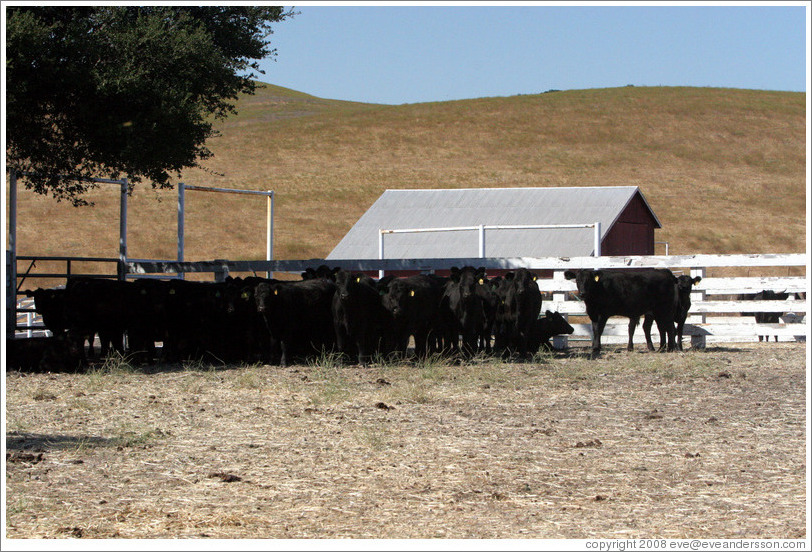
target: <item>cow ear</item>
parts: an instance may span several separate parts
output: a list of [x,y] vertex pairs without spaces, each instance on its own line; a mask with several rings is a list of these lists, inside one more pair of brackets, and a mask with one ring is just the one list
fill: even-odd
[[33,297],[35,296],[35,292],[31,290],[25,290],[25,292],[24,292],[27,297]]
[[692,283],[694,284],[692,285],[696,285],[703,279],[699,276],[695,276],[697,277],[694,277]]
[[545,317],[549,318],[553,316],[553,314],[550,310],[546,310],[545,315]]
[[564,273],[564,278],[568,280],[571,280],[576,279],[577,276],[575,271],[571,270],[566,270]]

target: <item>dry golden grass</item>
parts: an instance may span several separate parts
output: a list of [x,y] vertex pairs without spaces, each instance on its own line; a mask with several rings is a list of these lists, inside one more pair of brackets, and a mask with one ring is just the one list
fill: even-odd
[[[638,185],[665,227],[655,237],[670,243],[671,254],[716,253],[784,253],[805,251],[805,95],[800,93],[698,88],[626,88],[556,92],[534,95],[394,106],[369,105],[325,100],[272,86],[240,101],[240,114],[218,125],[223,134],[209,143],[215,157],[206,164],[206,171],[188,171],[181,179],[190,184],[276,191],[275,258],[323,258],[386,188]],[[24,191],[20,193],[19,254],[117,255],[118,192],[111,188],[93,194],[97,208],[76,209]],[[190,192],[187,196],[187,260],[265,258],[265,204],[263,199]],[[176,191],[155,191],[141,185],[130,200],[129,256],[139,258],[174,258],[176,254]]]
[[329,358],[305,367],[242,366],[216,369],[201,365],[163,366],[147,373],[125,366],[111,366],[94,374],[7,374],[7,538],[519,538],[805,538],[806,471],[805,344],[750,343],[668,354],[608,350],[603,358],[590,362],[577,347],[570,355],[546,355],[527,365],[484,361],[456,366],[433,360],[422,365],[380,364],[366,369],[337,365]]

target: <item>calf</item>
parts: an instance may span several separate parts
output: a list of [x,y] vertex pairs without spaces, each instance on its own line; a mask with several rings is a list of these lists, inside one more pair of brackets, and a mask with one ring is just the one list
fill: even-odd
[[33,291],[29,290],[25,291],[25,296],[34,298],[34,306],[35,312],[41,315],[45,327],[53,334],[58,334],[63,332],[67,327],[66,314],[65,310],[66,302],[66,290],[58,288],[39,288]]
[[528,352],[532,354],[538,352],[540,348],[551,351],[552,347],[549,342],[550,338],[554,336],[563,334],[568,335],[573,333],[574,329],[560,313],[547,310],[544,316],[537,319],[534,323],[528,342]]
[[335,332],[332,319],[332,300],[337,287],[334,282],[325,278],[315,278],[294,282],[262,282],[255,287],[255,299],[257,311],[263,319],[269,331],[271,340],[277,342],[280,350],[280,365],[287,366],[292,360],[310,358],[315,354],[331,351],[335,344]]
[[[691,306],[691,295],[692,287],[700,282],[702,278],[698,276],[692,277],[685,275],[681,275],[677,277],[676,288],[676,298],[677,304],[675,316],[675,320],[676,326],[675,331],[676,348],[681,351],[683,350],[682,342],[683,336],[684,324]],[[647,314],[644,321],[643,326],[648,348],[652,351],[654,348],[651,339],[651,327],[653,323],[653,315]],[[666,331],[658,326],[661,347],[666,341]]]
[[526,269],[522,268],[514,272],[507,273],[497,288],[497,292],[500,302],[497,312],[496,342],[494,346],[504,354],[510,354],[516,351],[522,359],[528,355],[528,345],[530,337],[541,310],[542,297],[537,282],[537,276]]
[[[65,308],[67,328],[71,337],[80,340],[98,333],[99,337],[102,357],[108,354],[111,348],[123,354],[124,349],[124,335],[126,327],[126,302],[124,282],[96,278],[80,277],[70,277],[66,285],[66,299]],[[93,342],[91,337],[90,354],[93,350]]]
[[[752,296],[743,295],[738,298],[741,300],[749,299],[756,300],[785,300],[789,298],[788,292],[776,292],[772,290],[763,290]],[[779,323],[782,313],[776,312],[756,312],[754,313],[742,313],[743,316],[754,316],[756,323],[761,324]],[[769,341],[769,335],[758,335],[759,341]],[[778,336],[774,336],[776,341],[778,341]]]
[[441,279],[427,275],[417,275],[409,277],[395,278],[389,281],[382,305],[392,314],[394,335],[397,351],[405,353],[410,335],[414,337],[415,345],[415,355],[419,358],[425,358],[428,350],[429,337],[435,338],[442,335],[439,317],[439,308],[444,283]]
[[393,347],[391,332],[392,324],[392,316],[384,306],[375,280],[361,273],[352,273],[340,270],[334,274],[337,288],[332,301],[332,312],[336,338],[336,346],[340,352],[350,355],[356,355],[360,365],[367,365],[375,353],[387,355]]
[[484,269],[478,269],[468,266],[461,269],[452,266],[450,279],[445,285],[440,307],[445,344],[453,352],[460,351],[459,336],[462,335],[462,353],[469,358],[477,351],[479,337],[485,329],[485,313],[481,289],[485,278]]
[[596,270],[584,269],[577,271],[569,270],[565,271],[565,278],[576,281],[580,298],[584,301],[592,326],[592,358],[596,358],[601,352],[601,337],[607,321],[611,316],[623,316],[630,318],[628,350],[633,350],[632,335],[640,317],[649,314],[653,317],[661,331],[665,329],[667,336],[667,350],[672,351],[676,349],[674,325],[677,311],[676,278],[668,269],[616,269]]

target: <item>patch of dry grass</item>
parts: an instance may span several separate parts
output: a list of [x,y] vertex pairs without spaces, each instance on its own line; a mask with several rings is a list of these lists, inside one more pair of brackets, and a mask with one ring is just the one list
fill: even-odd
[[339,365],[328,356],[308,366],[164,367],[155,373],[109,372],[99,386],[90,374],[7,374],[8,461],[7,538],[467,538],[805,538],[805,344],[750,343],[668,355],[608,349],[603,358],[590,362],[583,351],[546,355],[529,364],[474,361],[456,366],[436,359],[421,365],[387,362],[365,368]]

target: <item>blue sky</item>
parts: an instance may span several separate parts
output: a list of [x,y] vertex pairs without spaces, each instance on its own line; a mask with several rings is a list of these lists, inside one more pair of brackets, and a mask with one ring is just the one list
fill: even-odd
[[807,8],[800,3],[751,5],[566,5],[523,4],[478,6],[470,5],[319,5],[306,3],[295,6],[300,15],[276,25],[270,40],[279,53],[275,61],[264,60],[260,65],[266,72],[260,80],[324,98],[388,104],[398,104],[539,93],[552,89],[562,90],[624,86],[706,86],[806,92],[807,74]]

